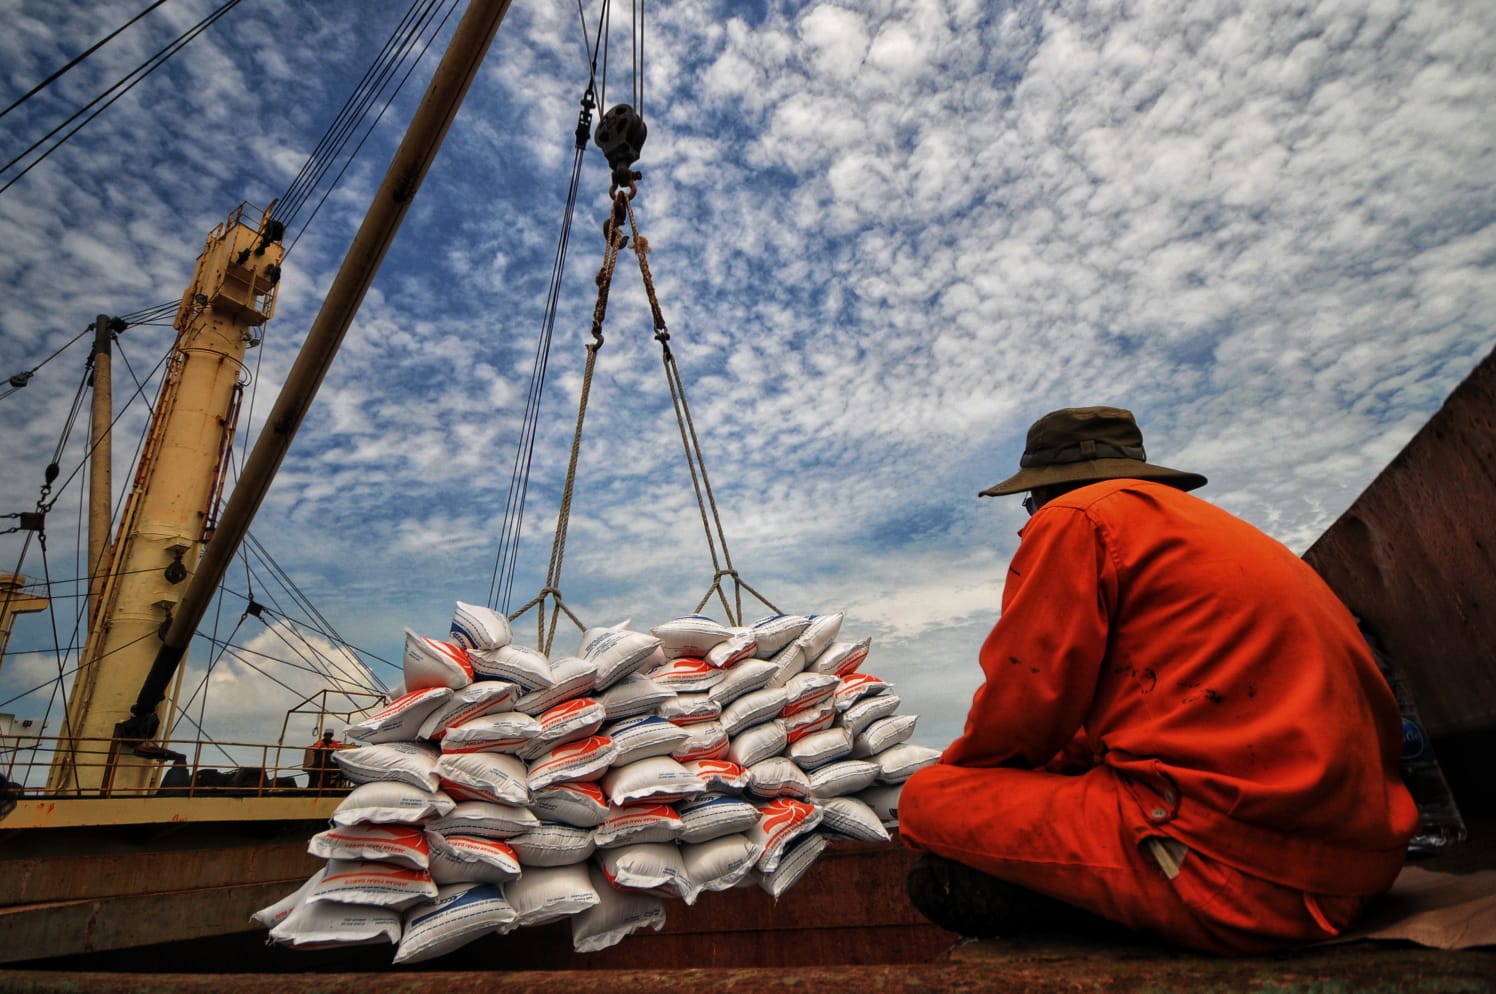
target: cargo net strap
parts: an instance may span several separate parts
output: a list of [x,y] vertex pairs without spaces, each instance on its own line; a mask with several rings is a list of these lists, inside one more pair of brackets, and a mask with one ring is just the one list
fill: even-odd
[[[650,308],[655,338],[661,345],[664,368],[714,570],[711,584],[695,608],[698,614],[716,594],[731,624],[743,624],[743,592],[747,591],[772,612],[779,613],[778,609],[761,594],[742,580],[732,564],[725,534],[686,397],[682,378],[669,343],[670,335],[658,300],[647,258],[650,246],[639,232],[632,204],[633,186],[626,194],[622,190],[615,195],[612,223],[617,227],[621,211],[627,218],[633,245]],[[723,581],[730,581],[732,586],[731,602]]]
[[[712,582],[694,610],[698,614],[715,594],[732,624],[743,624],[743,594],[744,590],[774,613],[780,610],[742,579],[732,565],[721,520],[706,470],[679,369],[669,345],[669,335],[647,261],[648,243],[639,233],[631,201],[638,191],[632,181],[627,188],[613,188],[613,209],[604,225],[605,243],[604,258],[596,279],[598,290],[579,399],[578,413],[545,584],[538,594],[509,617],[514,621],[534,607],[537,613],[537,647],[549,656],[560,616],[563,612],[580,630],[586,627],[566,605],[559,588],[581,441],[596,358],[604,340],[602,333],[609,293],[620,250],[632,240],[649,303],[656,341],[660,341],[666,376],[714,570]],[[554,605],[547,621],[547,601]],[[629,233],[622,231],[626,220]],[[732,586],[730,598],[726,583]]]
[[[597,354],[604,342],[602,331],[611,284],[619,253],[626,239],[620,230],[619,200],[625,201],[634,188],[630,186],[629,191],[616,191],[614,201],[614,209],[604,226],[605,246],[603,261],[595,280],[598,290],[591,325],[592,340],[586,344],[586,358],[579,400],[578,412],[547,573],[545,584],[537,595],[510,616],[512,622],[534,607],[537,613],[537,648],[546,655],[550,654],[558,622],[563,612],[580,630],[586,627],[566,605],[561,594],[560,581],[584,423]],[[546,602],[553,601],[554,608],[547,623]]]

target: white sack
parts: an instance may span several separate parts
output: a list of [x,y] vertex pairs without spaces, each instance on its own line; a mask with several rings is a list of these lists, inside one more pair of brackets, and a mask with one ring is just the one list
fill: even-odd
[[508,681],[529,692],[553,686],[554,678],[549,661],[543,653],[525,646],[512,644],[490,650],[475,650],[470,653],[472,667],[476,677]]
[[515,852],[527,875],[532,867],[557,867],[573,865],[589,858],[595,850],[595,830],[556,823],[543,823],[523,834],[507,839],[507,843]]
[[818,827],[823,817],[819,808],[811,803],[790,798],[780,798],[759,807],[760,821],[749,834],[749,838],[763,849],[757,868],[766,875],[773,873],[788,847],[794,840]]
[[436,887],[427,871],[408,868],[382,862],[358,860],[330,860],[324,878],[311,889],[306,898],[308,904],[327,902],[383,907],[401,910],[436,895]]
[[673,844],[642,844],[599,850],[598,857],[609,883],[617,889],[681,897],[688,905],[693,904],[700,891],[686,871],[679,848]]
[[813,793],[818,799],[822,799],[856,793],[870,787],[875,781],[880,771],[878,764],[863,760],[849,760],[832,763],[809,773],[809,778]]
[[600,899],[589,878],[585,864],[578,863],[554,868],[535,867],[526,870],[521,878],[504,886],[504,895],[518,915],[512,928],[537,925],[580,913],[598,904]]
[[263,928],[269,929],[280,923],[297,907],[303,903],[306,897],[315,886],[320,883],[326,872],[325,866],[318,870],[294,892],[269,906],[254,913],[251,917],[251,922]]
[[859,792],[856,796],[870,807],[879,818],[885,828],[894,829],[898,824],[899,798],[904,784],[875,785]]
[[497,932],[513,923],[518,916],[498,886],[490,884],[460,883],[439,888],[435,898],[410,908],[404,914],[404,931],[393,959],[394,964],[419,962],[436,958],[454,950],[483,935]]
[[788,756],[802,769],[809,773],[846,757],[852,753],[854,742],[852,734],[842,726],[812,732],[792,742],[788,748]]
[[338,804],[331,817],[333,824],[350,825],[362,823],[415,823],[450,812],[456,803],[447,795],[439,791],[433,792],[411,784],[392,781],[373,781],[356,787]]
[[890,836],[877,813],[865,802],[854,797],[842,796],[826,799],[822,805],[823,820],[821,828],[853,839],[864,841],[890,841]]
[[667,659],[683,657],[702,658],[714,646],[728,638],[731,633],[727,627],[709,617],[701,615],[692,615],[672,620],[651,629],[649,633],[656,637]]
[[587,694],[593,689],[596,677],[596,668],[592,663],[575,656],[568,656],[554,661],[551,665],[552,684],[548,687],[526,693],[516,701],[514,709],[532,715],[538,715],[567,700]]
[[832,614],[811,616],[807,627],[794,643],[801,648],[806,660],[813,660],[823,652],[838,636],[844,617],[843,611]]
[[450,687],[432,687],[407,693],[396,698],[381,710],[348,727],[345,734],[349,738],[368,744],[375,744],[396,741],[412,741],[418,738],[423,723],[435,711],[442,708],[454,693]]
[[783,893],[800,880],[827,845],[827,840],[818,835],[811,835],[794,843],[771,872],[762,873],[759,879],[760,886],[777,900]]
[[597,667],[596,687],[600,690],[605,690],[621,679],[638,671],[649,659],[651,655],[660,645],[660,639],[645,633],[624,630],[608,632],[590,643],[582,656]]
[[348,826],[335,825],[313,836],[308,843],[308,854],[325,859],[354,860],[378,860],[425,871],[429,868],[430,849],[424,830],[414,825],[380,824],[360,824]]
[[678,838],[683,827],[682,820],[673,807],[668,804],[644,802],[613,807],[606,821],[595,830],[595,843],[600,848],[632,844],[673,842]]
[[749,728],[738,733],[732,741],[729,749],[728,758],[746,767],[750,767],[757,762],[779,754],[787,744],[787,737],[783,723],[777,720],[772,720]]
[[552,707],[538,716],[539,731],[532,739],[518,750],[518,754],[527,761],[532,761],[560,745],[588,737],[597,732],[605,719],[605,710],[599,702],[591,698],[581,697],[566,701]]
[[405,628],[405,649],[403,657],[404,688],[409,692],[438,687],[461,689],[474,680],[474,667],[468,652],[463,647],[447,642],[423,637]]
[[704,658],[707,663],[718,668],[726,668],[752,656],[757,649],[757,643],[752,635],[746,632],[735,632],[726,640],[718,644],[708,651]]
[[729,834],[696,844],[682,845],[680,849],[685,871],[696,887],[703,891],[725,891],[735,886],[752,872],[759,856],[759,848],[744,834]]
[[805,773],[789,759],[781,756],[775,756],[750,765],[748,769],[750,780],[748,790],[750,794],[762,799],[771,799],[779,797],[792,797],[808,801],[812,795],[811,785]]
[[699,779],[677,761],[667,756],[655,756],[611,769],[602,779],[602,787],[612,803],[617,806],[644,801],[667,803],[699,795],[704,789]]
[[854,672],[862,665],[870,651],[871,638],[865,638],[856,642],[844,641],[833,642],[819,655],[813,658],[806,669],[814,672],[829,673],[841,678]]
[[747,787],[749,780],[747,769],[740,764],[729,760],[699,760],[682,762],[682,765],[703,783],[704,790],[732,793],[742,793]]
[[619,891],[610,885],[600,867],[589,864],[589,874],[593,888],[599,898],[599,903],[571,918],[574,951],[581,953],[596,952],[613,946],[629,935],[644,928],[660,931],[665,922],[665,908],[659,896]]
[[723,678],[707,691],[707,696],[725,707],[745,695],[764,688],[775,675],[777,668],[771,661],[753,659],[742,661],[722,671]]
[[880,768],[878,782],[885,784],[902,783],[919,770],[938,762],[941,754],[937,749],[905,743],[893,747],[871,758]]
[[880,678],[869,674],[857,672],[842,676],[834,697],[835,707],[840,712],[844,712],[864,698],[882,693],[890,688],[891,684]]
[[438,788],[438,779],[434,771],[439,754],[435,746],[413,742],[393,742],[338,750],[333,753],[333,759],[347,778],[357,785],[382,780],[398,781],[432,792]]
[[443,755],[436,764],[435,771],[443,787],[450,796],[465,801],[486,801],[510,805],[526,806],[531,800],[528,782],[528,769],[523,761],[512,755],[503,753],[479,752]]
[[726,672],[699,658],[693,657],[682,657],[670,661],[662,667],[647,674],[648,679],[677,693],[699,693],[707,691],[725,678]]
[[851,731],[855,736],[875,720],[896,713],[902,702],[898,696],[891,693],[886,693],[873,697],[867,698],[856,703],[841,714],[840,723]]
[[594,782],[563,782],[546,787],[532,793],[531,811],[545,821],[557,822],[577,827],[592,828],[603,823],[609,814],[608,800],[600,785]]
[[730,748],[730,742],[725,727],[718,721],[711,721],[689,726],[685,738],[671,754],[678,761],[683,762],[708,759],[722,759],[726,757]]
[[539,757],[529,765],[529,783],[532,793],[553,784],[572,781],[589,781],[601,779],[617,755],[617,750],[609,738],[602,736],[593,736],[564,744]]
[[655,712],[660,705],[675,695],[675,691],[656,683],[646,676],[631,674],[620,680],[597,696],[608,720],[613,720]]
[[398,942],[402,932],[402,919],[398,910],[374,906],[361,906],[330,902],[300,904],[269,932],[269,942],[306,950],[336,947]]
[[894,746],[907,741],[914,732],[918,716],[894,714],[871,722],[855,739],[852,754],[853,758],[865,758],[877,755]]
[[450,629],[453,642],[469,650],[495,650],[511,644],[513,640],[511,625],[505,616],[485,606],[468,604],[457,600]]
[[760,816],[756,807],[740,798],[723,794],[710,794],[680,803],[677,810],[681,825],[679,840],[684,843],[702,843],[722,836],[749,832],[758,823]]
[[722,705],[707,694],[679,694],[660,703],[657,709],[657,714],[679,726],[686,726],[719,718],[722,711]]
[[439,886],[464,882],[502,884],[517,878],[521,872],[518,856],[503,840],[460,834],[442,835],[434,831],[428,833],[431,849],[429,873]]
[[783,711],[787,698],[787,691],[782,688],[766,688],[751,692],[725,706],[720,721],[730,737],[737,734],[743,729],[756,725],[776,717]]
[[652,715],[643,715],[617,721],[603,727],[600,732],[612,739],[619,752],[614,761],[614,766],[622,766],[638,760],[658,756],[669,756],[693,734],[660,717]]
[[484,679],[476,681],[467,687],[454,692],[449,699],[436,709],[425,719],[417,733],[418,739],[437,740],[443,738],[447,729],[487,714],[511,710],[518,689],[516,685],[505,681]]
[[767,660],[795,641],[811,623],[807,616],[779,614],[757,621],[750,629],[758,647],[755,654],[758,658]]
[[501,752],[516,753],[538,736],[542,730],[541,723],[529,715],[516,710],[481,715],[447,728],[441,742],[441,749],[445,754],[488,752]]
[[539,826],[540,822],[528,808],[485,801],[470,801],[457,804],[451,813],[427,823],[427,830],[446,836],[458,835],[507,841],[514,836],[530,831]]

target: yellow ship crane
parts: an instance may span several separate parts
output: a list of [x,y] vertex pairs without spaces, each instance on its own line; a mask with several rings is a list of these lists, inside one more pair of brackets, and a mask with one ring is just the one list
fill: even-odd
[[[214,510],[222,491],[227,457],[237,425],[246,349],[258,343],[256,329],[272,317],[283,252],[283,225],[249,205],[241,205],[208,236],[174,320],[177,335],[138,466],[113,543],[93,565],[93,575],[103,578],[50,776],[49,790],[81,793],[135,792],[155,786],[162,758],[120,748],[114,727],[127,718],[166,629],[214,530]],[[176,693],[176,684],[161,705],[168,727]]]

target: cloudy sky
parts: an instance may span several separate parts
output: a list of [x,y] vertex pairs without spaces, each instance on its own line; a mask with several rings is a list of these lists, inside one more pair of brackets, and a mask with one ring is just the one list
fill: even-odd
[[[653,0],[643,46],[646,141],[636,209],[733,557],[740,576],[785,612],[846,611],[845,633],[875,639],[867,669],[894,682],[927,745],[944,746],[959,730],[1023,511],[975,494],[1014,469],[1029,422],[1053,407],[1112,403],[1135,411],[1154,461],[1207,474],[1203,495],[1302,552],[1342,512],[1492,346],[1496,306],[1496,6],[1482,0],[1182,0],[754,2]],[[587,52],[575,2],[519,0],[510,12],[252,532],[385,683],[395,685],[403,627],[443,635],[454,600],[486,599],[565,197]],[[179,298],[206,233],[243,199],[261,206],[284,193],[403,14],[405,2],[248,0],[0,195],[0,374],[31,370],[103,313],[124,314]],[[586,624],[652,624],[691,611],[713,575],[637,270],[619,266],[590,403],[562,581],[565,598]],[[607,167],[596,148],[586,158],[535,451],[528,515],[511,611],[540,588],[574,423],[607,200]],[[457,16],[453,18],[286,261],[278,312],[258,353],[248,434],[256,434]],[[65,351],[0,403],[0,514],[31,509],[82,373],[86,340]],[[217,6],[207,0],[170,0],[0,123],[8,160]],[[0,104],[12,101],[147,4],[2,0]],[[262,678],[242,657],[217,663],[209,708],[236,737],[274,737],[295,694]],[[19,624],[0,684],[1,711],[39,716],[47,693],[13,697],[57,670],[49,620]],[[55,578],[77,575],[65,541],[75,526],[79,477],[58,497],[45,570]],[[120,344],[142,381],[166,348],[171,329],[139,325]],[[611,42],[607,103],[626,99],[635,82],[623,15]],[[44,561],[15,534],[0,536],[0,570],[42,576]],[[238,638],[272,655],[279,638],[251,619]],[[211,652],[194,646],[192,687]]]

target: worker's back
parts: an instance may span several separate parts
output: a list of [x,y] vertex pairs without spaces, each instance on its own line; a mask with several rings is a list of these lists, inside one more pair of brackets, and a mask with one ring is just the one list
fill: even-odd
[[[1115,479],[1083,487],[1047,503],[1029,527],[1090,527],[1097,541],[1101,579],[1098,594],[1110,619],[1105,655],[1085,724],[1094,755],[1129,778],[1152,825],[1225,862],[1271,876],[1279,866],[1284,883],[1332,891],[1345,884],[1343,860],[1319,858],[1342,848],[1401,853],[1417,815],[1399,779],[1400,725],[1397,706],[1350,614],[1314,572],[1282,544],[1215,506],[1163,484]],[[1082,515],[1086,523],[1056,520],[1065,515]]]

